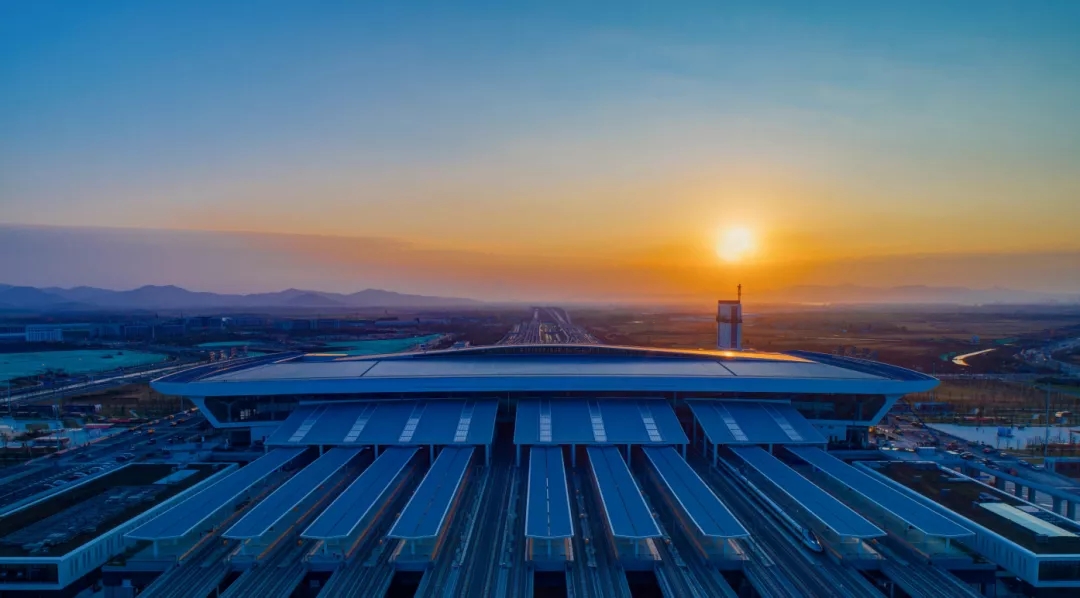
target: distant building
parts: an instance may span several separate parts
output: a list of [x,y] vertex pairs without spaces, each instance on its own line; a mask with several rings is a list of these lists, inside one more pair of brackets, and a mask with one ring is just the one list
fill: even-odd
[[60,329],[48,328],[50,329],[30,330],[29,327],[25,334],[25,340],[29,343],[50,342],[52,343],[63,342],[63,331]]
[[65,323],[61,324],[45,324],[27,325],[25,331],[25,342],[68,342],[82,338],[90,338],[93,334],[94,326],[87,323]]
[[123,327],[123,337],[129,339],[139,339],[150,338],[152,335],[152,327],[145,324],[130,324]]
[[739,285],[739,298],[735,300],[719,300],[717,310],[717,349],[742,349],[742,324],[741,285]]

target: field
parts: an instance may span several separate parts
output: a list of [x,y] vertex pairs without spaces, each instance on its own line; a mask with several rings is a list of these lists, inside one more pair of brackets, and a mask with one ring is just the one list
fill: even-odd
[[190,407],[190,403],[185,405],[181,398],[163,395],[151,389],[148,383],[136,383],[113,388],[64,400],[64,404],[101,405],[101,416],[130,418],[132,410],[142,417],[158,417],[178,412],[185,407]]
[[[1075,394],[1040,385],[987,378],[983,379],[968,379],[946,380],[937,388],[929,392],[910,395],[906,398],[912,403],[923,402],[939,402],[951,404],[956,411],[956,416],[1004,417],[1002,422],[1014,425],[1026,425],[1034,423],[1044,423],[1048,404],[1052,419],[1056,413],[1070,412],[1080,416],[1080,395]],[[933,417],[924,415],[925,420],[951,421],[952,416]]]
[[36,375],[52,371],[60,371],[70,375],[76,375],[114,370],[119,368],[146,365],[166,360],[166,355],[136,351],[94,350],[71,350],[69,351],[54,351],[11,353],[0,353],[0,382]]
[[[1015,371],[1020,364],[1012,357],[1022,349],[1040,345],[1051,339],[1080,335],[1080,308],[928,308],[852,308],[778,309],[744,314],[744,347],[767,351],[785,351],[798,349],[859,355],[933,374],[1002,373]],[[608,343],[688,348],[710,348],[715,346],[715,322],[712,313],[606,311],[574,311],[574,319]],[[968,359],[967,366],[953,364],[952,357],[985,349],[994,350]]]

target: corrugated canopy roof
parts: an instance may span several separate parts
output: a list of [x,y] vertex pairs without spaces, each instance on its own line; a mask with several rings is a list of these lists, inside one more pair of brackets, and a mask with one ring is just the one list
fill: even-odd
[[349,402],[299,406],[266,442],[273,446],[306,445],[330,445],[339,446],[362,445],[475,445],[490,444],[493,439],[497,405],[495,401],[443,400],[414,401],[410,400]]
[[282,448],[273,450],[245,466],[229,474],[212,485],[198,492],[157,517],[128,533],[126,537],[134,539],[157,540],[179,538],[187,535],[217,512],[237,499],[241,494],[302,453],[304,449],[294,448]]
[[301,535],[306,538],[326,540],[351,536],[359,525],[386,494],[388,490],[416,453],[417,449],[410,447],[391,447],[384,450],[382,454],[345,490],[326,509]]
[[705,399],[686,401],[711,442],[726,445],[753,444],[826,444],[826,438],[790,404],[734,400],[719,400]]
[[443,449],[390,531],[388,537],[406,539],[418,539],[438,536],[445,523],[448,512],[468,469],[474,448],[447,447]]
[[745,537],[750,534],[675,449],[670,447],[644,447],[644,451],[663,481],[703,536],[724,538]]
[[573,524],[562,448],[537,446],[530,449],[525,531],[526,537],[543,538],[565,538],[573,535]]
[[834,479],[879,505],[895,517],[930,536],[945,537],[964,537],[975,535],[971,531],[912,498],[874,478],[869,474],[849,465],[818,448],[808,447],[786,447],[789,451]]
[[748,465],[767,479],[809,514],[821,522],[839,536],[849,538],[871,538],[885,536],[883,532],[860,515],[820,488],[760,447],[731,447],[732,451]]
[[557,399],[520,400],[517,407],[514,442],[521,445],[557,444],[687,444],[688,440],[676,416],[667,402],[661,399],[606,399],[598,400],[566,398]]
[[641,539],[661,536],[660,531],[627,465],[616,447],[590,446],[587,450],[594,479],[598,487],[610,530],[614,536],[622,538]]

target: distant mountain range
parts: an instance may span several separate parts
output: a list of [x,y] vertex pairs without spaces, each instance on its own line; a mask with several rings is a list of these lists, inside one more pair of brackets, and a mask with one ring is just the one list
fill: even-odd
[[427,308],[469,306],[481,303],[471,299],[404,294],[380,289],[368,289],[350,294],[334,293],[294,289],[268,293],[246,294],[225,294],[191,291],[175,286],[145,286],[130,290],[118,291],[85,286],[66,289],[54,287],[40,288],[0,284],[0,309],[42,310],[47,311],[104,309],[149,310],[214,308],[219,309],[256,309],[261,308],[294,309],[405,308]]
[[1080,303],[1080,293],[1052,293],[1001,288],[975,289],[964,287],[940,287],[917,285],[890,287],[870,287],[854,285],[827,286],[823,285],[804,285],[752,294],[749,298],[756,303],[850,304],[944,304],[967,305],[994,304],[1071,304]]
[[[72,288],[15,286],[0,284],[0,310],[71,311],[116,310],[179,310],[202,309],[252,310],[265,309],[288,310],[343,310],[365,308],[442,308],[476,306],[484,303],[473,299],[405,294],[377,289],[369,289],[349,294],[293,289],[276,292],[249,294],[225,294],[192,291],[176,286],[145,286],[130,290],[118,291],[85,286]],[[998,288],[978,289],[963,287],[903,286],[882,288],[853,285],[824,286],[804,285],[775,290],[747,293],[746,301],[756,304],[936,304],[949,305],[1012,304],[1080,304],[1080,294],[1050,293]]]

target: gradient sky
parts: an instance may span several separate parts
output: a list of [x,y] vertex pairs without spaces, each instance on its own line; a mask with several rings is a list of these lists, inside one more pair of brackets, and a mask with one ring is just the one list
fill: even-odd
[[[179,283],[203,290],[251,291],[300,286],[349,291],[371,286],[511,299],[701,297],[736,280],[761,289],[800,284],[959,284],[1080,292],[1080,2],[620,2],[457,3],[258,2],[41,2],[0,4],[0,224],[130,228],[70,231],[57,237],[71,255],[92,256],[137,236],[147,248],[226,244],[248,261],[195,259],[191,250],[173,249],[167,271],[134,268],[123,251],[93,268],[55,252],[26,261],[5,260],[0,282],[41,285]],[[759,250],[744,264],[722,264],[712,247],[729,227],[751,228]],[[8,251],[28,256],[34,245],[23,229],[3,227]],[[165,233],[164,229],[268,234]]]

